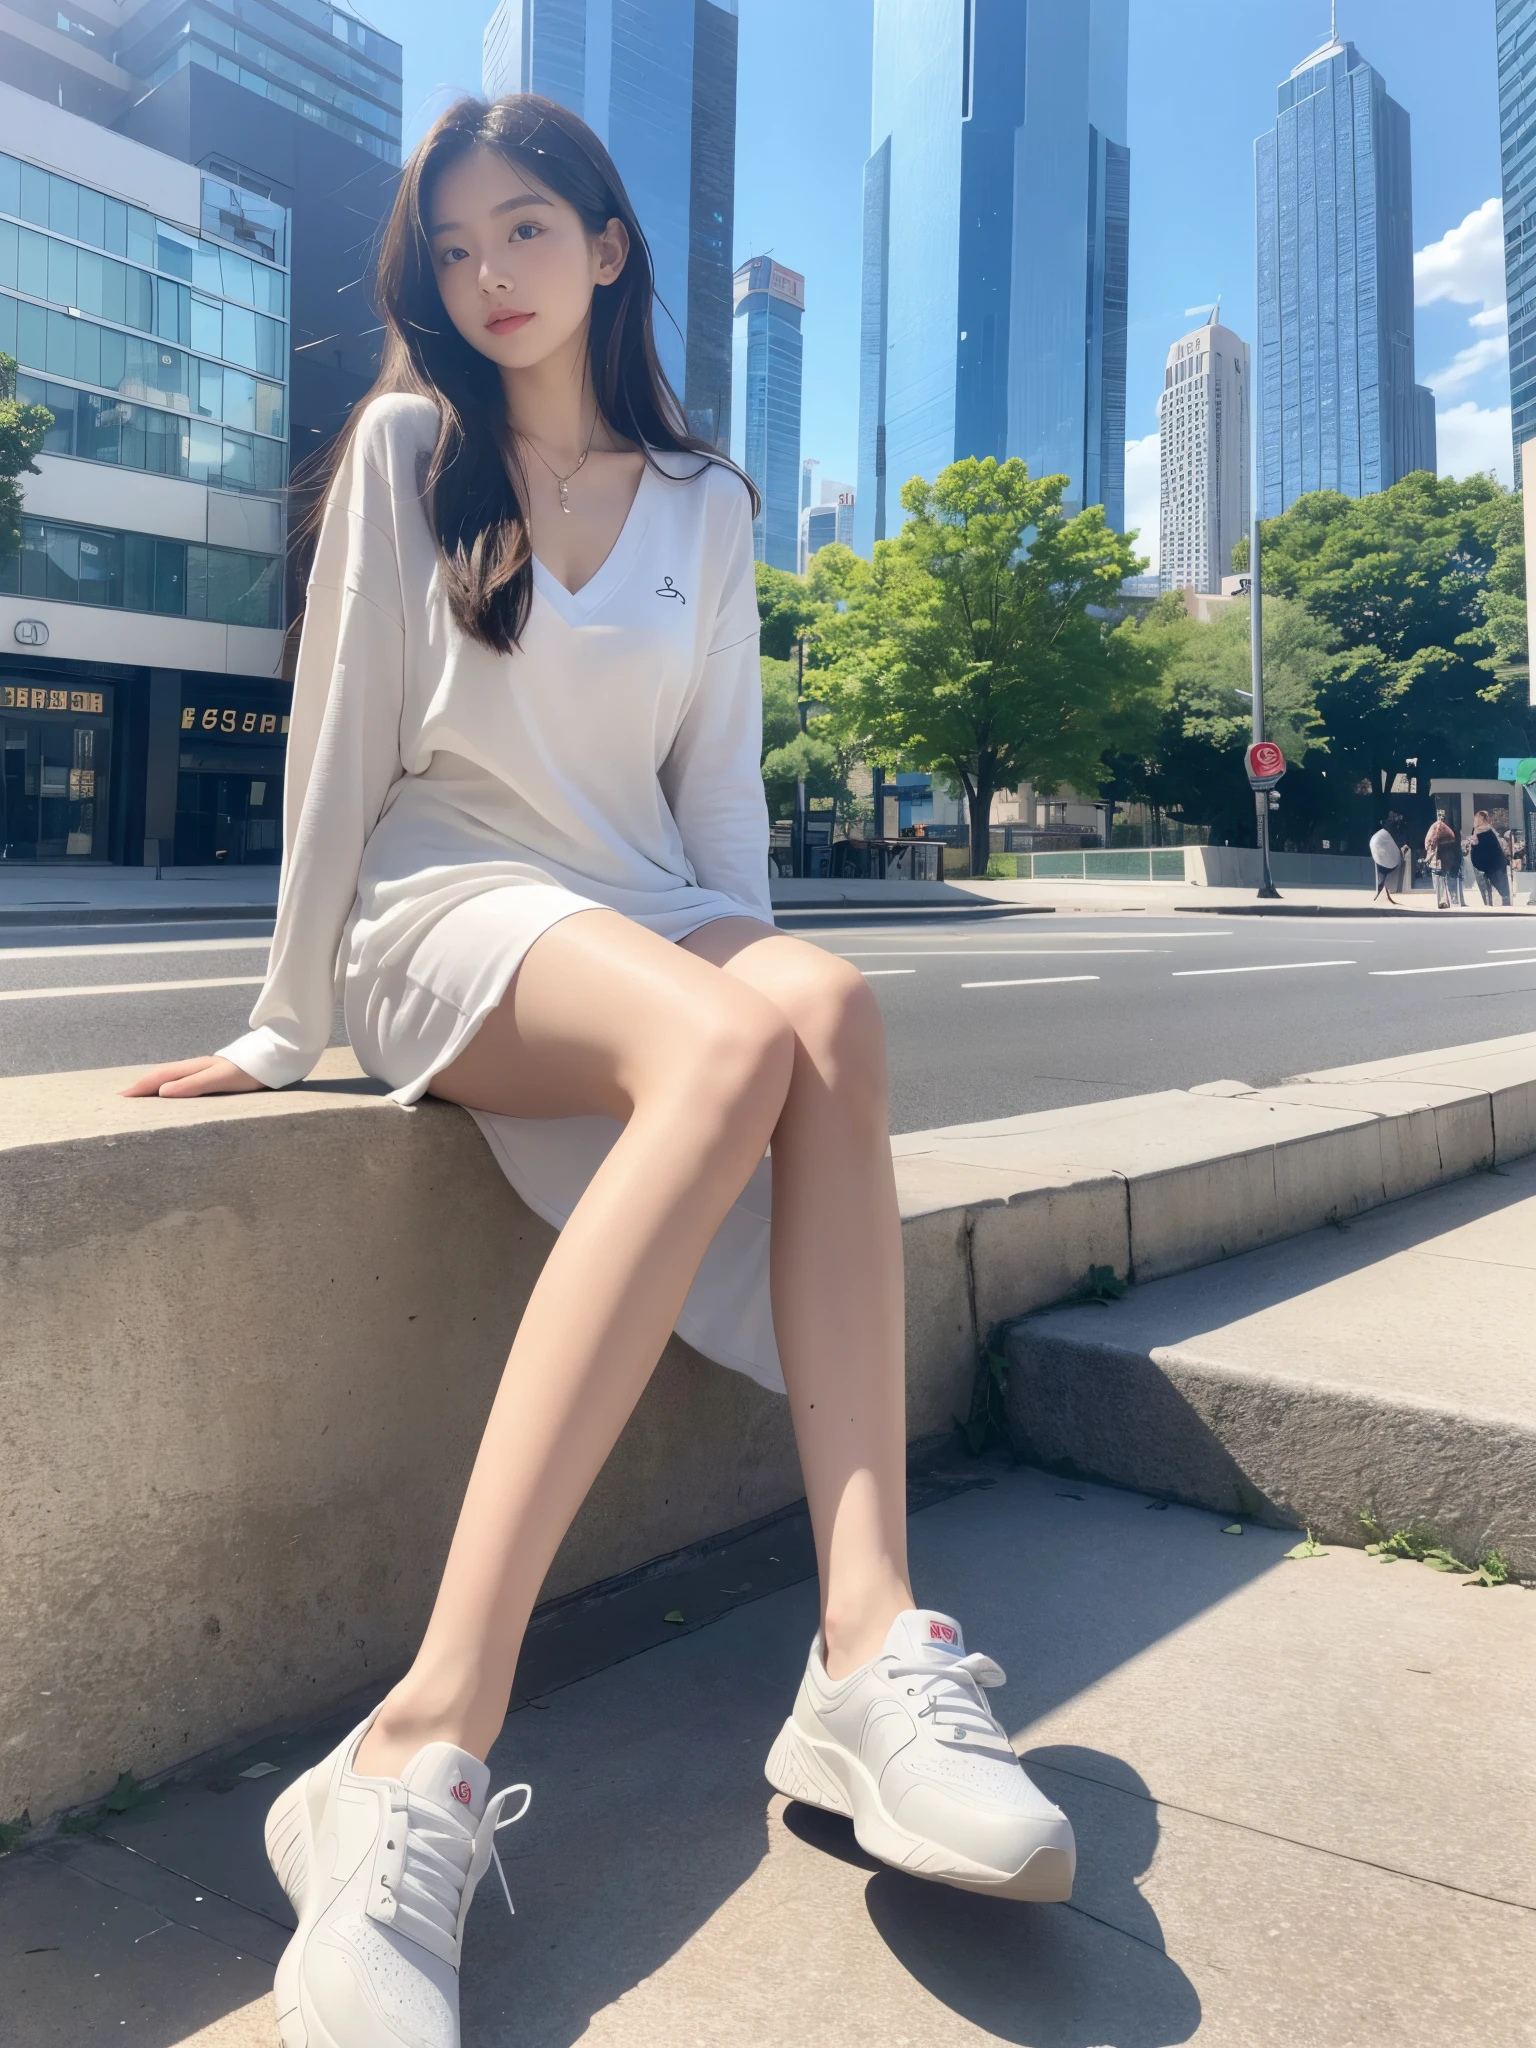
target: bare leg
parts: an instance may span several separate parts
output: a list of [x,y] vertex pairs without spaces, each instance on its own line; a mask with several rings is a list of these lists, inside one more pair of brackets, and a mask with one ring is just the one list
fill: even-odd
[[525,1625],[559,1542],[616,1440],[655,1364],[714,1230],[760,1159],[783,1104],[794,1055],[781,1013],[752,989],[613,913],[573,914],[540,938],[525,959],[508,994],[457,1061],[436,1078],[433,1093],[493,1112],[535,1117],[600,1112],[628,1119],[624,1130],[556,1241],[524,1312],[475,1463],[428,1629],[412,1669],[384,1702],[357,1760],[364,1773],[394,1775],[427,1740],[450,1740],[483,1758],[502,1727]]
[[866,981],[850,964],[751,920],[730,918],[706,926],[683,943],[772,1000],[796,1033],[793,1076],[773,1138],[772,1298],[774,1319],[817,1547],[827,1668],[836,1679],[879,1653],[894,1615],[913,1604],[907,1567],[903,1291],[901,1233],[889,1139],[885,1049],[880,1013]]

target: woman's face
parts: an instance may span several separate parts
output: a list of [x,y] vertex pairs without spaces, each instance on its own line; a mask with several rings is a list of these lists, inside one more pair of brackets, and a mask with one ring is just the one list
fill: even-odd
[[600,235],[590,236],[574,207],[491,149],[476,148],[450,166],[439,178],[430,198],[426,223],[442,305],[455,328],[471,346],[506,370],[526,370],[544,361],[585,330],[594,289],[619,276],[629,251],[623,222],[612,218]]

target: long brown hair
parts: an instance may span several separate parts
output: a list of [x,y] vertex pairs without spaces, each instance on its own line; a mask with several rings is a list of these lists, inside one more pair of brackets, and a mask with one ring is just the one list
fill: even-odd
[[[424,505],[440,551],[444,588],[453,618],[465,634],[502,653],[517,647],[532,598],[532,552],[521,492],[523,485],[497,366],[463,339],[443,310],[428,235],[428,216],[435,184],[445,170],[474,148],[489,148],[572,206],[591,235],[618,218],[629,235],[629,255],[617,279],[593,291],[588,364],[597,405],[610,428],[643,450],[695,453],[709,463],[723,460],[715,448],[689,432],[684,411],[659,362],[653,330],[654,269],[648,245],[618,171],[596,133],[570,111],[540,95],[516,93],[489,104],[468,96],[442,114],[404,165],[377,262],[376,300],[385,328],[380,370],[372,388],[299,488],[317,493],[313,509],[298,528],[297,544],[307,566],[329,486],[368,400],[386,393],[408,393],[430,398],[441,422],[425,480]],[[744,476],[756,514],[759,494]]]

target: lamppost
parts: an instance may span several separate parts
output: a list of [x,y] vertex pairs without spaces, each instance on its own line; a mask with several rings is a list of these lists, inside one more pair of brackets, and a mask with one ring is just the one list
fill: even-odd
[[[1256,511],[1252,519],[1250,545],[1250,620],[1252,703],[1252,738],[1255,745],[1264,741],[1264,728],[1260,517]],[[1270,793],[1267,789],[1255,790],[1258,844],[1261,856],[1261,884],[1257,893],[1260,899],[1278,899],[1279,893],[1274,884],[1271,870],[1269,840]]]
[[[798,879],[806,875],[806,826],[807,804],[805,779],[801,776],[797,780],[792,832],[791,853],[792,873]],[[795,643],[797,658],[797,715],[801,735],[806,731],[806,707],[803,693],[804,637],[798,635]]]

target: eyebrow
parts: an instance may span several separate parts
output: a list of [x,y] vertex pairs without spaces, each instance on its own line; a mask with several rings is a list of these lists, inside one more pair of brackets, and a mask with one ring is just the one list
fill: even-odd
[[[493,217],[525,206],[534,205],[550,206],[554,202],[533,192],[524,192],[500,203],[492,209]],[[456,221],[442,221],[429,229],[429,238],[433,238],[442,233],[450,231],[462,231],[463,224]]]

